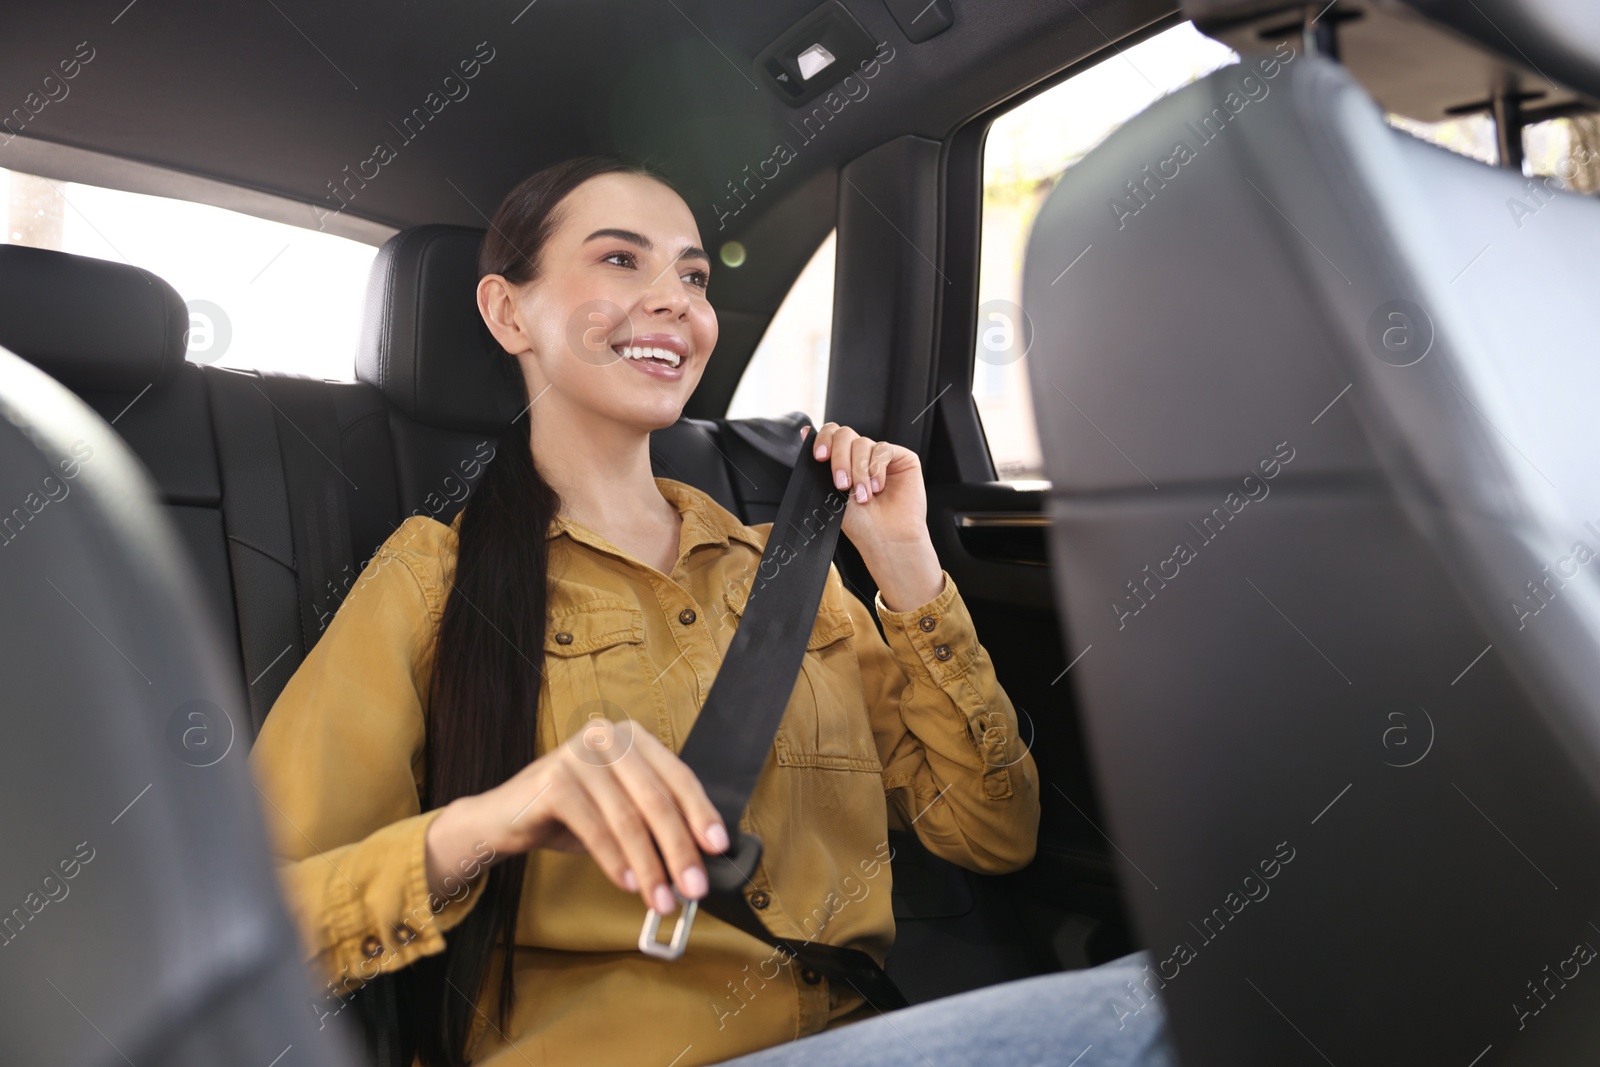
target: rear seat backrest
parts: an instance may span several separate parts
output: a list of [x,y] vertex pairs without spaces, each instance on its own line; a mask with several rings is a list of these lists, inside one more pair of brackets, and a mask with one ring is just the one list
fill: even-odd
[[[239,669],[235,605],[221,511],[223,494],[201,368],[184,361],[189,314],[179,293],[157,276],[130,266],[52,251],[0,244],[0,343],[73,390],[115,428],[145,465],[201,579],[211,620]],[[0,517],[0,540],[28,536],[29,513],[24,509]]]

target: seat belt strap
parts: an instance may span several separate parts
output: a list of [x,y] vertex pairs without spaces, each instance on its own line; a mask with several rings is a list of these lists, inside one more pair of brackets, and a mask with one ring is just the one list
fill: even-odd
[[[906,1006],[905,998],[875,960],[862,950],[780,937],[768,931],[742,892],[762,857],[760,839],[739,830],[740,821],[770,754],[777,729],[795,687],[826,583],[848,497],[831,484],[831,463],[816,460],[802,447],[771,530],[736,633],[679,758],[698,776],[730,835],[730,848],[724,853],[705,856],[710,890],[699,906],[836,983],[855,989],[865,1000],[884,1011]],[[687,902],[669,946],[655,940],[661,914],[650,910],[639,939],[642,952],[675,959],[685,947],[697,902]]]
[[694,725],[679,754],[684,763],[698,775],[732,837],[768,759],[778,727],[797,682],[807,643],[813,630],[837,540],[847,496],[832,486],[830,465],[803,452],[791,476],[743,610],[741,621]]

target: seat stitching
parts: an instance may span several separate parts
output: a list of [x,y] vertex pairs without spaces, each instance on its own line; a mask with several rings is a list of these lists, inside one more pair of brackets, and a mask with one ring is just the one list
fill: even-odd
[[255,552],[272,561],[277,563],[292,573],[296,573],[293,565],[281,559],[274,554],[265,550],[234,534],[230,533],[225,536],[228,541],[236,543]]

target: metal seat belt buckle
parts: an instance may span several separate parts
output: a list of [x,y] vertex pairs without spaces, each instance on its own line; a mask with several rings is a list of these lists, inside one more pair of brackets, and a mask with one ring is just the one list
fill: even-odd
[[666,960],[675,960],[681,957],[685,951],[698,905],[698,901],[686,898],[674,888],[673,892],[682,909],[675,924],[670,940],[665,943],[658,940],[660,923],[664,915],[652,908],[648,910],[641,929],[638,946],[642,953]]
[[[738,895],[741,886],[748,883],[762,855],[762,843],[754,834],[742,833],[737,835],[725,853],[706,855],[705,862],[711,892]],[[658,939],[661,920],[666,916],[652,908],[648,910],[641,929],[638,946],[641,953],[667,960],[674,960],[682,956],[686,948],[699,902],[685,897],[674,887],[670,887],[682,910],[676,922],[670,940],[664,943]]]

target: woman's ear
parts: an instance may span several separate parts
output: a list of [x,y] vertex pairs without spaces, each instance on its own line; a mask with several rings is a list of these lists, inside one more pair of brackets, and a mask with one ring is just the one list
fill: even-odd
[[510,355],[516,356],[531,350],[533,344],[524,332],[517,315],[517,291],[502,275],[490,274],[480,279],[476,292],[477,302],[480,313],[492,335]]

